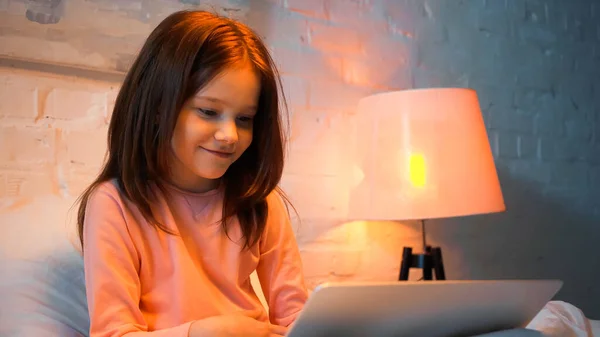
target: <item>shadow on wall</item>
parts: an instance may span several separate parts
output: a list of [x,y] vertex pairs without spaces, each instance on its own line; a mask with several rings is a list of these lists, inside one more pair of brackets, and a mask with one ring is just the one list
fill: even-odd
[[554,299],[570,302],[581,309],[589,318],[600,318],[600,287],[593,275],[600,267],[600,260],[596,259],[599,254],[592,249],[600,243],[600,230],[596,228],[599,220],[594,218],[594,210],[577,210],[572,200],[555,200],[545,195],[540,184],[513,176],[504,165],[498,163],[498,172],[507,208],[506,212],[487,215],[432,221],[428,227],[428,235],[450,253],[444,255],[447,278],[452,279],[558,279],[564,280],[564,286]]

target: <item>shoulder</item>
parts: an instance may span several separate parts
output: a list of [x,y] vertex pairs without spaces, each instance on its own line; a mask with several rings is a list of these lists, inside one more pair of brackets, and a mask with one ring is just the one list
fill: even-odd
[[289,202],[287,197],[283,191],[279,188],[276,188],[268,195],[266,199],[268,207],[269,212],[274,211],[282,211],[287,212],[288,210]]
[[292,212],[296,213],[294,208],[287,195],[280,188],[276,188],[267,196],[268,218],[268,222],[275,221],[280,222],[282,221],[289,222]]
[[88,203],[94,203],[110,201],[120,204],[122,203],[122,195],[118,186],[118,182],[114,179],[110,179],[112,180],[105,181],[99,184],[91,191]]
[[119,214],[123,217],[128,213],[131,207],[127,201],[127,199],[123,194],[116,179],[112,179],[100,183],[96,186],[93,189],[90,193],[87,202],[86,213],[91,213],[95,216],[106,214],[110,214],[114,215]]
[[119,259],[133,259],[136,268],[140,267],[138,264],[139,255],[136,244],[139,232],[136,219],[132,217],[124,197],[120,192],[117,181],[110,180],[97,184],[91,192],[88,199],[83,222],[83,246],[84,256],[92,259],[100,257],[104,258],[108,254],[115,256]]
[[296,229],[292,223],[291,213],[290,210],[297,216],[296,212],[285,193],[279,189],[276,189],[269,194],[267,198],[267,203],[268,207],[267,214],[267,219],[265,229],[261,238],[261,244],[260,248],[262,253],[276,249],[281,249],[286,245],[292,242],[294,242]]

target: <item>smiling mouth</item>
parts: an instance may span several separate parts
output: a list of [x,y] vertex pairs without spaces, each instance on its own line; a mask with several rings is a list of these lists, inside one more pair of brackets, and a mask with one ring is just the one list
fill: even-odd
[[234,153],[232,152],[226,152],[210,150],[202,147],[204,150],[218,157],[223,158],[230,158],[232,157]]

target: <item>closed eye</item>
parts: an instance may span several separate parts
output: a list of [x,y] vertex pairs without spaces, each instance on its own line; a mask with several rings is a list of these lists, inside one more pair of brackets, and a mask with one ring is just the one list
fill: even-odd
[[197,108],[198,112],[203,115],[209,117],[217,116],[218,114],[217,112],[212,110],[207,109]]
[[239,118],[238,116],[238,120],[245,123],[252,122],[254,118],[253,116],[240,116]]

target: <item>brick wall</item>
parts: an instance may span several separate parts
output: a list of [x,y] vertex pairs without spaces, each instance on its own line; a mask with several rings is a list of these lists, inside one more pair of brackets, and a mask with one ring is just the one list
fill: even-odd
[[[506,213],[430,222],[428,229],[429,241],[442,247],[449,279],[531,278],[562,278],[566,283],[558,298],[574,303],[591,316],[600,319],[598,278],[600,267],[591,248],[600,242],[600,127],[599,104],[600,6],[592,1],[573,2],[504,0],[442,1],[372,0],[249,0],[211,1],[209,6],[199,1],[151,1],[67,0],[51,14],[61,19],[56,25],[38,25],[27,20],[25,13],[29,5],[26,1],[0,0],[0,207],[5,215],[35,210],[35,199],[55,200],[57,207],[77,194],[96,173],[103,159],[106,128],[121,76],[141,42],[158,21],[174,10],[198,7],[211,9],[246,21],[266,39],[281,70],[291,112],[291,144],[283,184],[303,219],[295,222],[308,282],[312,286],[326,280],[391,280],[396,279],[403,245],[419,246],[419,227],[414,223],[348,223],[345,219],[349,178],[350,141],[353,136],[353,115],[358,98],[379,91],[436,86],[470,87],[478,91],[508,209]],[[19,227],[27,224],[7,223],[1,225]],[[41,228],[45,217],[39,214]]]

